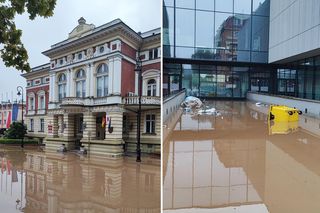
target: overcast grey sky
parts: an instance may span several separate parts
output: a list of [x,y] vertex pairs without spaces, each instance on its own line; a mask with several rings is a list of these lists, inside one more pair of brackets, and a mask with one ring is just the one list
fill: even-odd
[[[74,0],[58,0],[52,17],[46,19],[42,18],[37,18],[33,21],[29,20],[27,14],[21,15],[16,17],[16,24],[18,28],[23,30],[22,40],[28,52],[30,66],[33,67],[49,62],[50,59],[40,53],[45,50],[49,49],[51,45],[61,41],[67,39],[68,35],[78,23],[77,21],[81,16],[85,18],[88,24],[94,24],[96,27],[118,18],[119,18],[134,30],[144,32],[161,26],[161,0]],[[22,73],[14,69],[5,67],[0,58],[0,101],[3,94],[3,100],[10,99],[13,93],[13,100],[17,99],[16,92],[17,85],[26,86],[26,82],[24,78],[19,75]]]

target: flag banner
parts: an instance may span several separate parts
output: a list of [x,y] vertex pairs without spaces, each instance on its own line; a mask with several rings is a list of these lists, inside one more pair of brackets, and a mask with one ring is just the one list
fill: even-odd
[[6,124],[6,128],[9,128],[11,124],[11,111],[9,111],[8,114]]
[[106,113],[106,125],[109,129],[110,116],[109,118],[108,113]]
[[18,116],[19,106],[18,104],[13,104],[12,109],[12,121],[17,121]]
[[108,127],[110,130],[111,126],[111,117],[109,117]]
[[101,127],[104,128],[105,128],[106,124],[106,118],[104,117],[102,117],[102,122]]

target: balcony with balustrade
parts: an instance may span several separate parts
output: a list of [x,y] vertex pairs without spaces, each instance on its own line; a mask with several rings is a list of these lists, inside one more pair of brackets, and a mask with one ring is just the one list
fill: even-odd
[[[143,109],[159,109],[161,104],[161,98],[158,96],[141,96],[141,104]],[[139,96],[128,96],[123,98],[122,102],[125,106],[127,108],[134,109],[134,110],[138,108],[139,104]]]

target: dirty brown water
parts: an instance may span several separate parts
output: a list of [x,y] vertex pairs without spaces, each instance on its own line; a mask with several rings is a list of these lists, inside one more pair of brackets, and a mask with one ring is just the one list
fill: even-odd
[[[253,103],[236,101],[232,102],[217,101],[206,103],[222,112],[221,115],[195,115],[184,113],[173,122],[173,129],[167,129],[168,133],[164,142],[163,153],[163,204],[164,212],[202,212],[239,212],[234,209],[246,206],[264,206],[265,211],[259,211],[252,209],[244,212],[297,213],[306,212],[311,213],[320,211],[320,119],[300,115],[299,123],[291,123],[269,124],[267,120],[267,108],[263,106],[258,106]],[[227,208],[231,211],[222,211]],[[170,124],[164,127],[170,128]]]
[[137,164],[134,158],[127,157],[123,159],[115,160],[109,160],[90,157],[91,158],[82,157],[72,153],[65,154],[45,152],[35,148],[26,148],[22,150],[18,147],[8,147],[0,146],[1,169],[0,176],[0,212],[56,213],[64,212],[73,213],[78,213],[135,212],[157,213],[160,212],[160,159],[156,159],[149,157],[142,158],[142,164]]

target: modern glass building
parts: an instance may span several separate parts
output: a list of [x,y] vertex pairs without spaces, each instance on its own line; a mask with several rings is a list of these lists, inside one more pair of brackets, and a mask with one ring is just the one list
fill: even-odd
[[[273,60],[270,64],[270,58],[277,58],[270,55],[269,50],[272,45],[269,40],[271,30],[276,31],[280,28],[273,29],[273,21],[280,15],[272,11],[276,4],[271,0],[163,0],[163,55],[164,59],[163,76],[163,94],[166,96],[185,88],[188,95],[206,98],[227,98],[238,99],[245,98],[248,91],[285,95],[320,100],[320,75],[317,71],[320,67],[320,57],[308,54],[301,54],[297,57],[293,57],[288,60]],[[274,15],[271,19],[270,14]],[[285,26],[286,22],[281,24]]]

